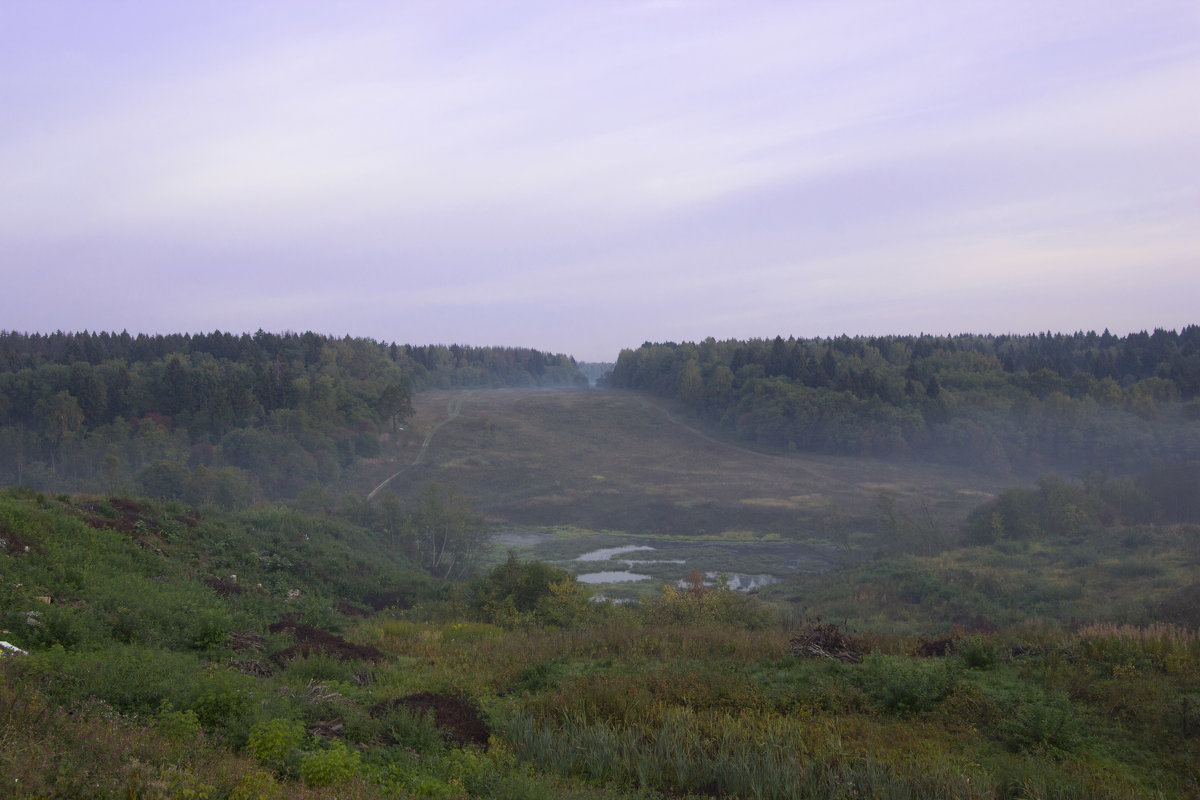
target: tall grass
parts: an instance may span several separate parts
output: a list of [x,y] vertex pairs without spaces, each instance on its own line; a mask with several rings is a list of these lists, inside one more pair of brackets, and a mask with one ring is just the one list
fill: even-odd
[[1073,635],[1072,641],[1085,657],[1114,666],[1118,674],[1131,668],[1152,668],[1169,674],[1190,673],[1200,678],[1200,631],[1163,623],[1155,623],[1145,626],[1094,624],[1083,627]]
[[1122,800],[1148,797],[1117,775],[1074,770],[1073,766],[1012,759],[989,768],[957,755],[949,747],[908,757],[889,752],[848,754],[822,723],[773,715],[707,713],[675,708],[655,727],[609,722],[589,722],[575,718],[540,726],[532,715],[517,714],[506,718],[501,729],[518,754],[545,770],[627,790],[643,786],[675,796],[709,795],[766,800],[810,800],[882,798],[892,800]]
[[531,715],[515,715],[505,720],[504,731],[517,752],[543,768],[593,781],[628,787],[643,786],[674,794],[706,794],[762,800],[795,800],[811,798],[993,798],[989,777],[978,767],[945,757],[940,762],[893,765],[868,755],[845,758],[822,725],[806,719],[750,713],[700,712],[677,708],[666,714],[659,725],[642,729],[635,725],[567,719],[553,726],[539,726]]

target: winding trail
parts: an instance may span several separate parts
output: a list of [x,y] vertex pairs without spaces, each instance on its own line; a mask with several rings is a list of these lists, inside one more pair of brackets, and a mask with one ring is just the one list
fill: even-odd
[[394,479],[409,469],[421,463],[435,434],[443,425],[460,416],[463,404],[466,398],[473,391],[466,391],[449,399],[447,406],[447,417],[435,425],[427,434],[416,456],[412,462],[384,480],[367,495],[366,500],[369,502]]

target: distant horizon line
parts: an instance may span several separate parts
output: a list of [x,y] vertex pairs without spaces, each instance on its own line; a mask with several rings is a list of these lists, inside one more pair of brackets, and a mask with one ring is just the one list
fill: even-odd
[[829,341],[840,339],[933,338],[992,337],[1033,338],[1045,336],[1109,336],[1124,338],[1135,335],[1153,335],[1160,332],[1177,335],[1190,329],[1200,327],[1200,323],[1189,323],[1178,327],[1157,327],[1113,331],[1109,326],[1098,332],[1094,329],[1056,330],[990,332],[962,331],[955,333],[868,333],[806,336],[794,334],[769,336],[723,337],[707,336],[700,339],[644,339],[639,345],[623,346],[610,358],[579,357],[566,350],[559,351],[521,344],[473,344],[465,342],[402,342],[365,335],[324,333],[311,329],[303,330],[285,329],[281,331],[269,331],[261,327],[252,332],[215,329],[210,331],[130,332],[126,327],[119,331],[95,329],[40,331],[22,331],[0,328],[0,337],[11,336],[40,337],[97,335],[140,337],[200,336],[227,335],[239,338],[246,336],[252,337],[260,333],[279,336],[301,336],[310,334],[332,340],[355,339],[367,339],[383,346],[502,348],[525,349],[555,355],[567,356],[579,363],[614,364],[621,351],[638,349],[647,345],[671,345],[700,344],[710,339],[716,342],[792,340]]

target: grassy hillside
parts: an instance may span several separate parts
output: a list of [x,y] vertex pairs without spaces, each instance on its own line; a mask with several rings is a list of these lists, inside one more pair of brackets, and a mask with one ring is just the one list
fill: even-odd
[[[353,482],[342,485],[363,493],[400,470],[388,487],[404,498],[430,480],[456,484],[476,501],[478,508],[497,525],[569,525],[587,529],[675,535],[772,534],[787,538],[819,537],[833,527],[874,531],[881,493],[890,496],[904,511],[926,515],[939,524],[961,518],[982,499],[1012,484],[1013,477],[924,464],[846,457],[761,453],[683,422],[652,397],[627,392],[595,390],[494,390],[462,392],[423,392],[414,398],[415,413],[405,442],[360,465]],[[426,437],[437,428],[420,462],[412,466]]]
[[7,636],[31,654],[0,659],[0,794],[6,797],[116,798],[638,798],[1166,798],[1196,796],[1200,781],[1200,636],[1180,627],[1063,626],[1028,621],[986,633],[940,637],[862,633],[792,617],[753,598],[694,582],[633,607],[589,603],[582,588],[552,566],[508,560],[479,580],[435,589],[356,525],[272,507],[230,516],[118,498],[73,498],[10,491],[0,496],[0,608]]

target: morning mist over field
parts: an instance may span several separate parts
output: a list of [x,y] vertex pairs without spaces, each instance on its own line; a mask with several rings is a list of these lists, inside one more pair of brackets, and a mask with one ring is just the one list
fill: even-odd
[[506,2],[49,2],[0,4],[0,794],[13,800],[99,798],[438,800],[828,800],[1157,800],[1200,797],[1200,107],[1200,9],[1187,2]]

